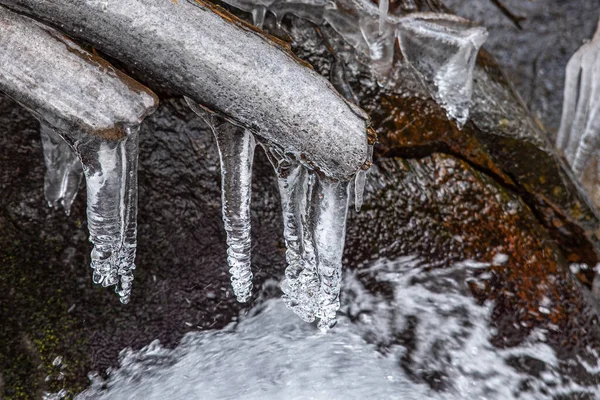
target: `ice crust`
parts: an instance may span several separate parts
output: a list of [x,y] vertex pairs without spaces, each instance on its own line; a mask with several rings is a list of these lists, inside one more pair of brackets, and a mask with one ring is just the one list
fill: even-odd
[[563,152],[573,171],[578,178],[582,177],[585,168],[590,158],[600,150],[600,22],[598,28],[592,40],[584,45],[572,56],[567,65],[561,122],[556,141],[556,147]]
[[136,242],[138,128],[145,116],[154,111],[158,100],[152,92],[115,69],[105,61],[83,49],[63,35],[30,19],[0,7],[0,90],[29,110],[41,123],[41,133],[46,166],[45,193],[50,205],[62,205],[67,213],[78,189],[82,168],[87,182],[87,215],[90,240],[93,244],[91,259],[94,282],[107,286],[116,285],[116,291],[124,304],[129,301],[133,276]]

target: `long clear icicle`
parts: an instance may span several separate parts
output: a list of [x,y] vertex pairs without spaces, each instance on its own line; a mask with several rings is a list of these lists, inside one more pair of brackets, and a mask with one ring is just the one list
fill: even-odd
[[340,292],[342,272],[342,260],[346,228],[346,221],[349,199],[349,182],[331,182],[320,178],[315,186],[313,197],[313,214],[314,238],[317,257],[318,272],[320,280],[319,307],[317,317],[321,318],[318,324],[319,328],[323,330],[333,327],[336,322],[336,313],[340,306],[339,296]]
[[252,169],[255,145],[254,137],[249,131],[227,123],[213,127],[218,147],[221,165],[222,189],[222,205],[223,219],[227,237],[227,249],[229,269],[233,290],[239,302],[246,302],[250,299],[252,292],[250,212]]
[[87,216],[90,239],[94,246],[91,256],[91,265],[93,269],[93,282],[105,286],[117,285],[115,290],[124,304],[129,303],[135,265],[136,238],[137,228],[137,174],[138,152],[138,127],[127,128],[127,136],[121,140],[108,140],[97,137],[89,137],[75,144],[75,148],[82,162],[87,185]]
[[378,8],[379,14],[379,33],[383,35],[385,24],[385,20],[386,20],[389,9],[389,0],[379,0]]
[[49,206],[55,208],[62,206],[66,214],[69,215],[72,204],[76,196],[83,176],[83,172],[80,160],[68,144],[56,131],[44,124],[40,124],[40,132],[46,169],[44,180],[44,194]]
[[227,260],[231,276],[232,288],[236,297],[239,302],[247,302],[250,298],[252,293],[251,248],[251,217],[250,213],[251,197],[252,169],[256,142],[252,133],[248,130],[232,124],[218,116],[209,112],[189,98],[184,97],[191,110],[206,122],[214,134],[217,144],[221,168],[222,209],[224,226],[227,238]]

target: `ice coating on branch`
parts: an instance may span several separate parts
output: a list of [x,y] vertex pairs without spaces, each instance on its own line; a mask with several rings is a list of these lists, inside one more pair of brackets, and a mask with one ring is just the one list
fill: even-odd
[[57,208],[61,205],[66,214],[69,215],[71,206],[77,194],[83,175],[81,163],[77,155],[63,138],[52,129],[41,123],[40,132],[46,169],[44,180],[44,194],[49,206]]
[[186,102],[191,109],[209,125],[216,139],[219,154],[221,169],[222,210],[224,226],[227,237],[227,259],[234,294],[239,302],[247,302],[251,298],[252,290],[251,249],[251,216],[250,211],[251,197],[252,169],[255,146],[256,146],[254,137],[250,131],[232,124],[215,115],[210,113],[186,97]]
[[297,160],[333,179],[351,179],[366,159],[367,145],[365,138],[368,116],[337,93],[329,81],[294,56],[286,44],[249,27],[210,3],[200,1],[113,0],[93,1],[50,0],[0,0],[0,3],[61,27],[65,32],[94,44],[94,47],[128,64],[138,66],[141,71],[238,125],[246,128],[263,139],[283,147]]
[[94,245],[91,256],[94,283],[106,286],[118,285],[115,290],[125,304],[129,302],[135,266],[135,260],[137,225],[137,174],[138,152],[138,128],[128,128],[126,138],[116,141],[108,141],[93,137],[77,142],[75,148],[82,161],[87,184],[87,217],[90,240]]
[[[129,301],[133,275],[136,241],[138,125],[156,108],[157,98],[151,91],[115,69],[107,62],[83,49],[63,35],[30,19],[0,7],[0,90],[28,109],[45,127],[42,133],[46,164],[51,166],[47,176],[47,193],[51,199],[62,200],[66,210],[75,192],[77,176],[72,150],[59,141],[54,133],[58,134],[70,145],[81,162],[87,185],[87,211],[90,240],[94,245],[91,256],[94,282],[106,286],[115,285],[123,304]],[[60,157],[56,152],[61,146]]]
[[458,17],[442,14],[424,14],[412,14],[404,18],[398,26],[398,37],[402,53],[405,58],[419,74],[432,93],[436,101],[445,108],[449,117],[455,119],[460,128],[468,121],[473,86],[473,72],[478,51],[487,38],[487,32],[484,28],[475,26],[468,21]]
[[581,178],[587,163],[594,153],[600,149],[600,24],[592,40],[581,47],[572,57],[567,64],[561,124],[556,141],[556,147],[563,152],[573,171],[577,177]]

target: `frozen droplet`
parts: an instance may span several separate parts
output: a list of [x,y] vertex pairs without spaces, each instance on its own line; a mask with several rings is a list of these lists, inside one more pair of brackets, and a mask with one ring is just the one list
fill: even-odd
[[41,124],[40,131],[46,169],[44,180],[44,192],[46,200],[50,207],[55,207],[62,206],[66,214],[69,215],[71,206],[76,196],[83,176],[83,172],[80,161],[75,153],[66,141],[56,132],[44,124]]
[[251,14],[252,14],[253,22],[254,25],[259,28],[262,29],[267,9],[263,6],[255,6],[257,7],[253,8]]

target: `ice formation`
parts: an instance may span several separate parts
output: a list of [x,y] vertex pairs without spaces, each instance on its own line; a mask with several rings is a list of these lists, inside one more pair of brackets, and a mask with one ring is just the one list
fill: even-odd
[[247,302],[252,294],[251,245],[251,217],[250,212],[253,158],[256,145],[254,135],[248,130],[237,126],[226,121],[220,117],[205,110],[188,98],[185,99],[192,110],[204,120],[210,127],[216,140],[219,154],[221,171],[222,211],[224,225],[227,237],[227,259],[234,293],[239,302]]
[[[155,341],[141,350],[125,349],[121,354],[119,368],[113,369],[105,380],[95,375],[90,388],[77,396],[76,400],[175,399],[318,400],[341,399],[409,400],[414,399],[447,400],[483,399],[496,400],[536,400],[596,398],[600,387],[597,380],[565,374],[561,364],[570,369],[598,369],[596,364],[573,358],[564,361],[546,341],[550,329],[535,329],[518,345],[496,347],[491,342],[496,334],[489,326],[494,316],[492,303],[479,304],[471,295],[466,282],[482,274],[488,264],[466,261],[438,269],[413,256],[392,260],[381,260],[365,266],[360,272],[391,289],[389,301],[367,290],[356,276],[345,273],[342,311],[337,327],[326,336],[317,334],[312,326],[302,323],[284,308],[279,300],[272,299],[254,307],[225,329],[189,333],[176,349],[168,349]],[[516,364],[516,360],[525,360],[535,366],[535,372]],[[433,382],[427,379],[432,376],[441,378]]]
[[262,34],[212,5],[201,1],[109,0],[97,1],[47,0],[0,0],[0,3],[58,26],[67,33],[91,43],[100,50],[129,65],[136,65],[142,72],[176,91],[268,141],[279,145],[332,179],[345,180],[351,179],[367,158],[367,144],[365,138],[368,117],[364,112],[341,97],[329,81],[294,56],[288,45],[272,37]]
[[[319,177],[316,171],[295,159],[279,146],[263,140],[262,144],[277,174],[282,206],[287,267],[282,285],[286,305],[305,321],[312,322],[319,318],[319,328],[326,329],[335,325],[339,299],[346,217],[349,199],[349,181],[333,181],[325,176]],[[250,210],[252,166],[255,144],[254,136],[246,129],[239,127],[204,109],[187,97],[188,106],[206,122],[215,134],[221,162],[223,219],[227,237],[227,250],[233,290],[240,302],[248,302],[252,293],[251,251],[250,234]]]
[[[250,199],[253,134],[267,146],[281,150],[282,157],[302,170],[315,190],[302,193],[306,198],[302,233],[302,255],[306,273],[299,276],[311,275],[313,290],[310,294],[288,291],[288,300],[305,319],[319,318],[321,328],[335,324],[335,311],[339,305],[339,281],[348,198],[348,183],[368,162],[368,116],[360,109],[343,98],[328,81],[294,56],[287,45],[246,26],[213,6],[202,2],[156,2],[152,0],[107,0],[102,2],[39,0],[0,0],[3,4],[60,26],[69,33],[93,43],[99,49],[125,62],[133,65],[188,97],[191,105],[202,114],[199,104],[216,115],[211,118],[221,157],[223,189],[223,215],[228,238],[228,257],[234,290],[239,301],[247,301],[251,293],[249,203]],[[130,203],[136,197],[129,190],[129,177],[134,175],[135,129],[130,129],[131,135],[118,144],[90,141],[80,146],[70,141],[80,151],[88,146],[91,153],[103,155],[96,160],[82,159],[88,185],[90,232],[96,245],[93,255],[96,282],[108,285],[116,283],[118,274],[124,283],[118,289],[124,301],[128,300],[134,247],[128,245],[129,232],[135,232],[135,212]],[[104,208],[109,193],[113,194],[113,213]],[[378,20],[370,19],[365,29],[378,31]],[[394,52],[375,50],[376,57],[387,57]],[[253,13],[256,23],[260,25],[261,9]],[[148,36],[146,27],[161,27]],[[97,171],[112,171],[109,180]],[[104,219],[95,218],[99,210],[107,214]],[[306,287],[291,280],[287,279],[291,286]],[[315,1],[311,6],[317,7],[325,3]],[[155,46],[158,35],[163,46]],[[259,3],[265,9],[270,3]]]
[[561,150],[576,175],[581,178],[589,158],[600,148],[600,22],[592,40],[581,47],[567,63],[561,124],[556,141],[556,147]]
[[83,174],[81,163],[77,155],[63,138],[51,128],[41,123],[40,130],[40,134],[43,148],[46,171],[44,179],[44,191],[45,197],[50,207],[57,207],[62,206],[66,214],[69,215],[72,204],[77,194]]
[[399,16],[389,14],[389,0],[380,0],[378,6],[367,0],[337,0],[329,2],[316,0],[284,1],[245,0],[225,0],[229,5],[254,14],[259,10],[264,19],[265,10],[274,14],[279,22],[289,13],[317,24],[327,23],[361,54],[369,57],[371,67],[382,83],[384,83],[393,70],[395,43],[398,38],[404,59],[415,69],[434,98],[447,112],[449,117],[456,120],[459,127],[463,126],[468,119],[473,83],[473,72],[478,51],[487,38],[487,31],[464,19],[449,14],[415,13]]
[[[46,177],[46,191],[49,201],[62,203],[67,211],[76,192],[80,175],[73,151],[81,162],[87,183],[87,212],[90,240],[94,245],[91,256],[94,282],[106,286],[117,285],[116,290],[124,303],[129,302],[136,243],[137,177],[137,130],[144,117],[155,110],[157,100],[153,93],[115,69],[108,63],[83,49],[59,33],[32,20],[0,7],[0,90],[32,112],[42,125],[42,136],[46,163],[48,170]],[[67,150],[65,143],[72,148]]]
[[445,108],[449,117],[455,119],[460,128],[467,122],[473,87],[473,72],[478,51],[487,38],[487,31],[483,28],[474,26],[468,21],[455,16],[435,14],[408,15],[399,26],[398,35],[401,51],[408,62],[412,65],[422,78],[427,86],[432,87],[432,91],[437,102]]

